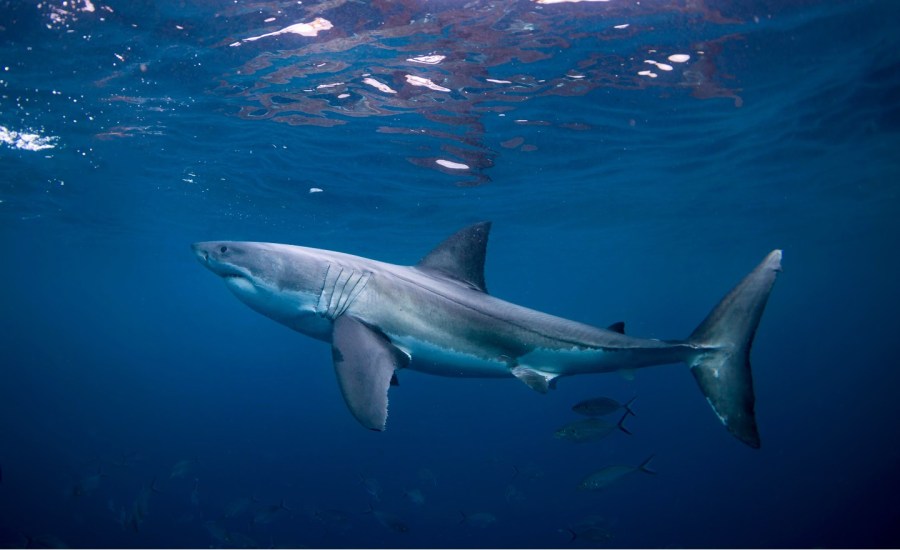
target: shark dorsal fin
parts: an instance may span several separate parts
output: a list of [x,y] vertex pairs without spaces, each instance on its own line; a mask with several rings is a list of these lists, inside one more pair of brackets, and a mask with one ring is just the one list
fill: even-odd
[[459,230],[448,238],[435,248],[418,263],[416,267],[421,270],[460,282],[470,287],[487,293],[484,278],[484,268],[487,243],[491,222],[480,222]]

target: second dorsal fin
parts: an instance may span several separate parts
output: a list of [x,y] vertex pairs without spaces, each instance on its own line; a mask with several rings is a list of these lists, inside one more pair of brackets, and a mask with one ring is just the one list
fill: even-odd
[[484,268],[487,243],[491,222],[479,222],[460,230],[449,237],[435,248],[417,264],[417,268],[435,275],[451,279],[483,292],[487,292],[484,277]]

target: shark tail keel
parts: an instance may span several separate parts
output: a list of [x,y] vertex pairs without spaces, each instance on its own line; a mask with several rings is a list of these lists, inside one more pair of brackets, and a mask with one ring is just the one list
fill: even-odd
[[748,275],[722,299],[690,336],[688,342],[699,350],[688,360],[688,365],[702,391],[716,414],[728,430],[741,441],[754,448],[760,448],[760,438],[755,418],[754,405],[755,400],[750,361],[750,353],[755,334],[777,274],[781,269],[782,251],[774,250]]

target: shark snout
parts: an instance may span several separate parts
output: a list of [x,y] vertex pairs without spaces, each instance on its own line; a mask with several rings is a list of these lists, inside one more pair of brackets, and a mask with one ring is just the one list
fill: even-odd
[[235,244],[227,241],[210,241],[208,242],[200,242],[192,244],[191,247],[199,262],[208,269],[221,277],[246,277],[250,274],[246,268],[234,263],[230,255],[234,252]]
[[198,259],[201,263],[207,263],[209,260],[209,253],[204,247],[204,243],[195,243],[190,246]]

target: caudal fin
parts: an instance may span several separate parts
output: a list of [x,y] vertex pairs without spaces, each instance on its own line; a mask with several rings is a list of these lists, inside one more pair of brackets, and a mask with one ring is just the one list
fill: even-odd
[[687,362],[702,391],[718,417],[731,433],[752,448],[760,448],[760,439],[754,413],[754,394],[750,362],[750,353],[755,334],[777,274],[781,269],[782,250],[774,250],[728,294],[717,305],[691,335],[687,342],[698,348],[698,352]]

